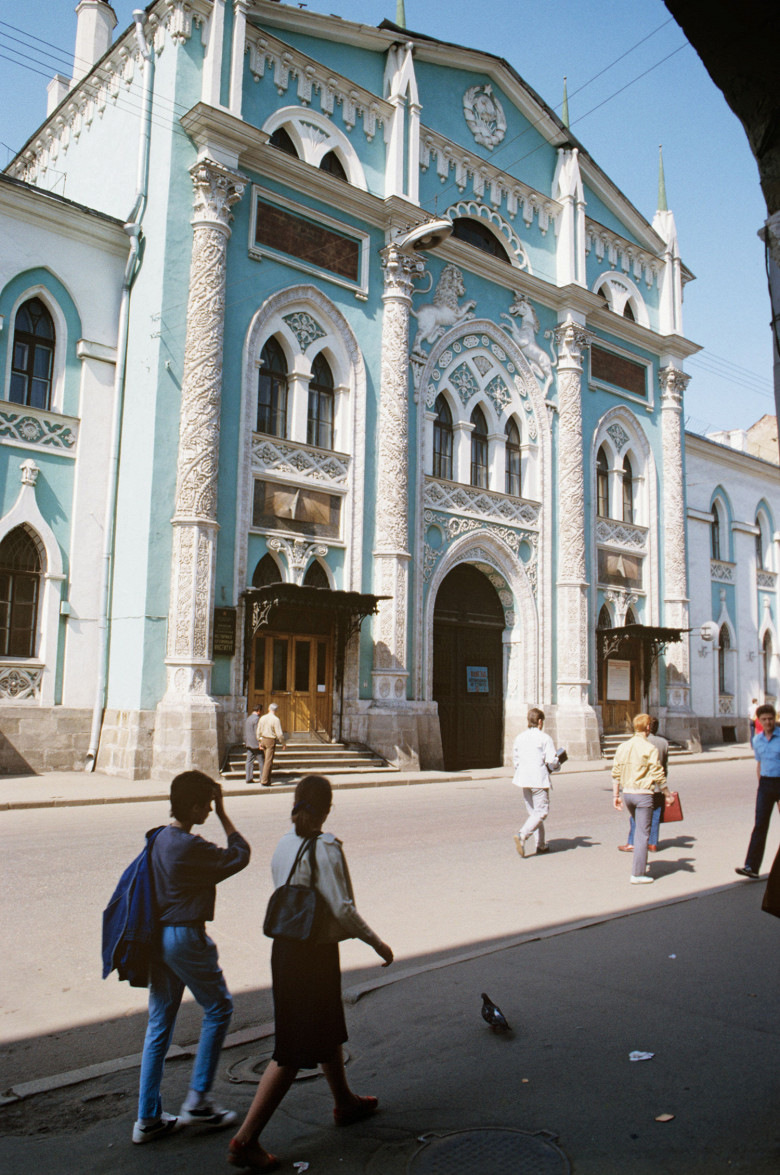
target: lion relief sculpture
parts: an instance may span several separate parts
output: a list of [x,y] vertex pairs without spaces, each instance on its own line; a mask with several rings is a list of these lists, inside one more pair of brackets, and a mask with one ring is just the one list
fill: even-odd
[[448,329],[454,325],[474,318],[475,300],[469,300],[459,307],[458,300],[466,294],[461,271],[451,263],[445,266],[437,284],[432,303],[423,304],[417,311],[410,311],[417,318],[418,328],[412,350],[418,353],[423,342],[433,344]]

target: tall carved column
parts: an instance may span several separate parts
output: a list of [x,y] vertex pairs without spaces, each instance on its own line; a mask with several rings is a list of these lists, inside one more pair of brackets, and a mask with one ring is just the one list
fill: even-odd
[[383,252],[384,285],[380,399],[378,429],[376,527],[374,557],[374,592],[391,598],[380,602],[374,630],[373,696],[379,702],[404,702],[407,690],[407,634],[409,547],[409,327],[413,278],[424,270],[422,259],[389,245]]
[[555,332],[558,350],[558,553],[556,649],[557,663],[557,736],[560,744],[565,744],[571,756],[584,758],[599,757],[598,723],[589,699],[590,678],[588,660],[588,585],[586,577],[584,474],[581,388],[582,374],[582,355],[588,336],[584,328],[569,318]]
[[214,774],[218,769],[216,705],[210,695],[212,617],[214,601],[220,421],[227,246],[232,206],[242,197],[245,181],[241,176],[211,161],[201,161],[190,170],[194,186],[193,237],[180,417],[168,628],[166,693],[157,710],[154,747],[154,770],[163,773],[195,767]]
[[[663,454],[663,514],[664,626],[685,629],[689,628],[689,602],[687,584],[682,422],[683,395],[691,377],[672,365],[660,369],[662,446]],[[668,645],[665,654],[667,715],[665,727],[676,740],[698,742],[697,724],[692,721],[690,706],[689,640],[686,632],[681,642]]]

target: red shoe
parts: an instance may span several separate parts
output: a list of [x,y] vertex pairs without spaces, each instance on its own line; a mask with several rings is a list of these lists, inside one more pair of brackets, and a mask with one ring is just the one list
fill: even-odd
[[658,846],[656,845],[648,845],[648,851],[651,852],[657,852],[658,850]]
[[373,1096],[355,1097],[355,1103],[343,1109],[334,1108],[333,1113],[335,1125],[340,1127],[352,1125],[373,1115],[378,1107],[378,1099]]
[[629,852],[633,853],[633,845],[622,845],[618,847],[618,851]]
[[257,1142],[243,1143],[234,1138],[230,1141],[227,1159],[228,1163],[234,1166],[256,1172],[273,1172],[280,1166],[279,1158],[265,1151]]

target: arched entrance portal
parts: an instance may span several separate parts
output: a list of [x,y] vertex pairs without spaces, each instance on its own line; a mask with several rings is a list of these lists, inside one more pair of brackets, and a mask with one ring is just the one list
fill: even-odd
[[433,644],[433,697],[438,706],[445,770],[500,766],[503,758],[503,678],[502,633],[505,626],[503,609],[496,591],[485,575],[470,564],[461,564],[452,570],[441,583],[435,601]]

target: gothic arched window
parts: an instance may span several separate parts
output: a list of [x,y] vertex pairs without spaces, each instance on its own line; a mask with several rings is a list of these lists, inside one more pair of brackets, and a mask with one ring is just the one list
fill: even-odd
[[597,516],[604,518],[609,518],[609,466],[604,448],[598,450],[596,469],[597,509]]
[[446,398],[440,393],[436,399],[434,407],[436,414],[433,426],[433,476],[447,480],[452,480],[452,461],[453,439],[452,415]]
[[623,463],[622,483],[623,513],[623,521],[629,523],[634,523],[634,504],[633,473],[629,456],[625,456]]
[[324,155],[319,165],[319,169],[328,173],[345,182],[349,182],[347,174],[341,161],[335,151],[331,150]]
[[298,153],[291,137],[284,127],[280,127],[271,134],[269,141],[269,145],[293,157],[298,158]]
[[325,358],[320,354],[314,360],[311,380],[309,384],[307,430],[307,444],[326,449],[333,449],[334,425],[334,411],[335,397],[333,376]]
[[713,504],[712,512],[713,516],[710,531],[711,559],[716,560],[721,560],[721,512],[717,502]]
[[730,692],[727,688],[728,681],[727,664],[727,656],[731,649],[731,642],[728,627],[724,624],[721,628],[719,634],[718,667],[718,679],[719,693],[723,695]]
[[42,301],[36,296],[22,305],[17,312],[14,325],[12,366],[9,393],[9,401],[27,406],[47,410],[51,407],[52,378],[55,343],[55,332],[52,318]]
[[511,263],[509,255],[507,251],[493,232],[479,221],[468,217],[458,217],[453,220],[453,237],[463,241],[507,263]]
[[483,412],[478,406],[471,414],[471,422],[473,429],[471,436],[471,472],[470,481],[473,486],[488,489],[488,445],[487,426]]
[[771,672],[772,644],[771,634],[767,631],[764,636],[762,644],[762,685],[765,698],[768,696],[773,696],[774,692],[771,688]]
[[521,458],[520,435],[518,428],[514,420],[510,420],[506,426],[505,459],[506,480],[505,491],[509,495],[521,496]]
[[282,438],[287,437],[287,402],[288,398],[287,365],[281,345],[272,337],[266,343],[262,350],[258,384],[258,400],[257,431]]
[[38,547],[30,534],[22,525],[13,529],[0,544],[0,656],[25,657],[34,657],[41,570],[41,559]]
[[266,553],[259,561],[255,568],[252,579],[252,586],[259,588],[282,582],[282,577],[278,565],[273,557],[270,553]]
[[316,558],[308,567],[304,577],[303,584],[304,586],[322,589],[330,589],[330,584],[326,573],[321,563]]

